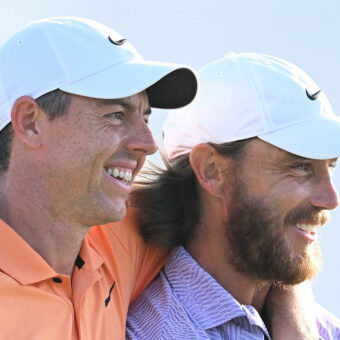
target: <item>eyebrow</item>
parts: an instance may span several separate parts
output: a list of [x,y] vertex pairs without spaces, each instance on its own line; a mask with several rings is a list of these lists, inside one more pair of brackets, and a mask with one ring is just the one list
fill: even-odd
[[[100,104],[103,105],[107,106],[110,105],[119,105],[126,109],[131,111],[135,109],[135,106],[130,104],[127,100],[123,99],[103,99],[105,100],[100,100]],[[152,112],[151,107],[148,107],[143,113],[143,115],[151,115]]]
[[304,157],[290,153],[291,152],[287,152],[288,156],[288,158],[295,160],[304,161],[304,160],[308,160],[311,158]]

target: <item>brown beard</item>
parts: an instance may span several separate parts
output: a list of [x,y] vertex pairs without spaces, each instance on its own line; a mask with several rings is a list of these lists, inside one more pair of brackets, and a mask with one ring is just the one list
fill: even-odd
[[295,256],[284,236],[287,227],[299,223],[322,224],[326,223],[328,216],[326,212],[314,207],[302,208],[296,208],[288,213],[282,224],[282,217],[275,215],[275,204],[251,196],[245,185],[239,181],[235,183],[232,196],[229,219],[228,218],[226,236],[232,252],[231,263],[237,271],[253,277],[259,280],[279,285],[292,285],[314,277],[321,267],[322,257],[320,247],[316,241],[306,246],[304,254]]

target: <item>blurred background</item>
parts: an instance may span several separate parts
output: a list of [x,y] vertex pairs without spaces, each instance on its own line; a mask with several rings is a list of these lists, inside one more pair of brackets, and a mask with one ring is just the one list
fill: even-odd
[[[32,20],[54,16],[82,16],[99,21],[115,29],[132,42],[144,58],[188,64],[198,68],[230,51],[241,52],[256,52],[269,54],[289,60],[302,68],[315,80],[331,101],[336,112],[340,115],[340,2],[336,0],[319,1],[315,0],[288,0],[282,1],[260,0],[184,0],[178,1],[168,0],[42,0],[0,0],[0,43],[4,42],[11,34]],[[337,209],[332,215],[332,221],[321,230],[321,244],[324,255],[323,271],[313,280],[314,293],[318,302],[340,318],[340,291],[339,287],[340,275],[339,265],[340,255],[340,213]],[[166,113],[155,109],[149,124],[161,146],[161,127]],[[340,169],[333,174],[336,186],[340,191]],[[152,156],[151,161],[160,162],[159,156]]]

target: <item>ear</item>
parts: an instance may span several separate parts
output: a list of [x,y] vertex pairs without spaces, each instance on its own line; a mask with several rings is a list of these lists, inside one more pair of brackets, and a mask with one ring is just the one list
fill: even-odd
[[29,147],[33,148],[37,148],[41,146],[41,137],[39,123],[39,118],[41,117],[42,113],[36,101],[32,97],[28,96],[24,96],[17,99],[13,105],[11,113],[11,119],[13,128],[17,137],[25,144]]
[[215,197],[225,199],[227,190],[229,187],[229,180],[228,176],[229,170],[232,164],[232,160],[219,154],[214,147],[208,144],[199,144],[192,149],[190,156],[190,164],[202,188],[211,195]]

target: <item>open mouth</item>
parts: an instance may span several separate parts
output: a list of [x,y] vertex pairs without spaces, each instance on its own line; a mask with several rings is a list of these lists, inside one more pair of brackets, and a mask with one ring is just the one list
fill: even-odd
[[305,224],[297,224],[296,227],[297,228],[307,234],[314,237],[316,236],[318,227],[317,225]]
[[126,169],[114,167],[105,167],[104,169],[107,174],[116,179],[117,179],[126,184],[131,185],[133,176],[132,173],[133,172],[129,169]]

